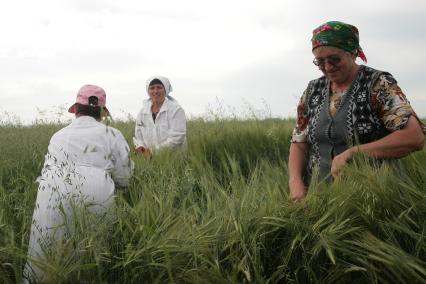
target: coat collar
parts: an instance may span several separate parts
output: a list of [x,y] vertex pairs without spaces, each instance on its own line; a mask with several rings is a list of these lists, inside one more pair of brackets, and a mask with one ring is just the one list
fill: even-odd
[[[164,112],[166,112],[168,110],[170,102],[170,99],[167,97],[165,97],[165,99],[160,109],[159,113]],[[151,114],[151,109],[152,103],[151,99],[148,99],[145,105],[147,106],[144,109],[143,113],[147,114],[145,113]]]
[[75,125],[90,124],[95,123],[99,123],[96,119],[90,116],[81,116],[74,119],[71,124]]

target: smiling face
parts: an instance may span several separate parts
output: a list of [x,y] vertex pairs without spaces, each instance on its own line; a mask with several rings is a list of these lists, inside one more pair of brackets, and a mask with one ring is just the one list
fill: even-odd
[[148,87],[148,92],[149,96],[151,99],[153,104],[162,104],[164,101],[166,92],[164,86],[161,84],[153,84]]
[[350,53],[339,48],[334,47],[330,46],[321,46],[313,50],[314,58],[315,56],[314,63],[323,73],[325,77],[335,84],[342,85],[351,84],[353,80],[357,70],[358,66],[355,62],[356,55]]

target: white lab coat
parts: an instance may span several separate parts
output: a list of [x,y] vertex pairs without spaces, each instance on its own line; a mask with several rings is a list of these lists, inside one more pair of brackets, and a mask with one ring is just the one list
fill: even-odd
[[136,148],[142,146],[155,151],[164,148],[175,148],[186,149],[186,119],[184,111],[174,98],[167,96],[154,122],[151,110],[152,103],[151,99],[145,100],[142,108],[138,114],[136,120],[134,144]]
[[72,204],[88,206],[90,211],[96,214],[104,214],[113,204],[113,198],[115,186],[127,186],[133,170],[133,163],[130,159],[128,145],[120,131],[105,125],[88,116],[82,116],[75,119],[71,124],[55,133],[50,141],[41,175],[37,180],[39,184],[35,209],[33,214],[28,253],[29,259],[24,272],[33,279],[42,280],[43,274],[31,261],[32,258],[43,259],[42,247],[61,238],[66,230],[64,224],[72,219]]

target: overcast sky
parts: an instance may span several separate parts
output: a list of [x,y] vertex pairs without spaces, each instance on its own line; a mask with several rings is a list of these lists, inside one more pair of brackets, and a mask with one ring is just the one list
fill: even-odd
[[136,0],[63,0],[11,1],[1,0],[0,17],[0,117],[7,112],[16,114],[24,121],[31,121],[40,114],[38,110],[50,110],[71,105],[79,88],[85,84],[97,84],[107,91],[107,105],[114,116],[136,115],[146,97],[145,80],[152,75],[163,75],[169,78],[174,89],[173,95],[183,107],[189,117],[201,116],[222,106],[229,112],[244,115],[251,111],[263,113],[269,112],[276,117],[293,117],[298,99],[309,81],[321,75],[312,63],[310,40],[312,29],[329,20],[340,20],[357,26],[360,31],[360,43],[366,54],[369,66],[393,73],[419,116],[426,117],[426,32],[426,0],[360,0],[356,1],[260,0],[158,0],[154,1]]

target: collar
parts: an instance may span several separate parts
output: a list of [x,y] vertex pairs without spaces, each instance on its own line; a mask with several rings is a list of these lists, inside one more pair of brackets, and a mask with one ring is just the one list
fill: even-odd
[[[164,112],[168,110],[169,106],[169,102],[170,102],[169,98],[166,96],[164,101],[158,113]],[[151,112],[152,100],[150,99],[148,99],[145,107],[143,112],[149,114],[153,112]]]
[[96,119],[90,116],[84,116],[86,115],[75,118],[72,122],[72,124],[77,125],[86,124],[95,123],[99,123]]

